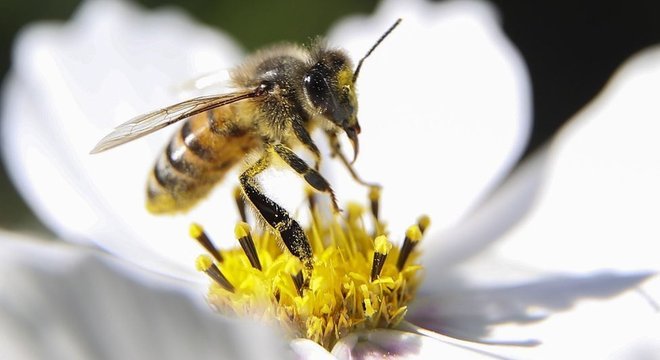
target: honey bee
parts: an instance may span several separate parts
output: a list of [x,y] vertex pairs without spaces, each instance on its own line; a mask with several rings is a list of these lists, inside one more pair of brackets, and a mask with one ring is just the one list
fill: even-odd
[[[276,158],[280,159],[298,174],[315,190],[330,195],[335,211],[338,211],[337,201],[330,185],[318,171],[321,153],[309,134],[315,129],[322,128],[327,136],[332,149],[331,156],[339,158],[357,182],[367,185],[353,170],[352,164],[358,156],[360,127],[357,117],[358,106],[355,85],[363,62],[400,22],[400,18],[380,37],[358,64],[354,71],[351,61],[345,51],[328,47],[319,40],[309,49],[290,44],[278,45],[255,53],[247,58],[244,63],[232,70],[230,84],[234,91],[226,94],[197,97],[136,117],[117,127],[94,147],[90,153],[99,153],[139,138],[182,120],[186,120],[157,160],[147,182],[147,209],[156,215],[186,211],[207,195],[226,173],[250,154],[257,154],[257,160],[247,166],[239,176],[243,197],[256,211],[257,215],[278,234],[287,249],[307,267],[311,268],[312,253],[310,245],[302,229],[286,210],[265,195],[255,177],[271,166]],[[349,161],[342,152],[337,136],[343,130],[353,146],[353,161]],[[293,151],[295,147],[306,148],[315,158],[315,166],[311,167]]]

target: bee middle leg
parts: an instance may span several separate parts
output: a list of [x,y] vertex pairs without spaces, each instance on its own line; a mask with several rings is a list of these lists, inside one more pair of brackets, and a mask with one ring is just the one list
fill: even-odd
[[270,166],[270,154],[266,152],[259,160],[240,175],[239,180],[244,193],[247,199],[267,224],[280,234],[281,239],[289,251],[300,260],[307,269],[311,271],[312,265],[312,253],[311,246],[304,232],[298,223],[290,217],[289,213],[283,208],[265,195],[260,189],[256,180],[256,176]]
[[314,169],[309,167],[306,162],[297,155],[289,148],[281,144],[275,144],[272,149],[279,155],[279,157],[300,175],[302,176],[309,185],[318,191],[328,193],[331,199],[335,212],[340,212],[335,195],[330,185],[320,173]]

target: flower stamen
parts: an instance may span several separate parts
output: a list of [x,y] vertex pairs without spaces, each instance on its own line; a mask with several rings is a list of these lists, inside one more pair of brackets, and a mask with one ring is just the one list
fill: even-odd
[[243,222],[239,222],[235,228],[235,235],[239,242],[249,261],[253,268],[260,270],[262,270],[261,264],[250,232],[251,231],[250,227],[247,223]]
[[400,251],[397,263],[397,268],[401,271],[404,267],[404,266],[410,255],[413,250],[422,237],[422,232],[419,225],[414,225],[407,228],[405,239]]
[[422,215],[418,220],[418,226],[422,235],[424,234],[425,230],[429,227],[430,223],[430,219],[429,216],[425,215]]
[[380,274],[383,267],[388,254],[392,246],[384,235],[379,235],[375,240],[375,248],[373,258],[371,274],[371,281],[373,281],[378,277],[380,277]]
[[370,202],[370,206],[372,214],[377,221],[379,220],[379,213],[380,201],[381,191],[380,187],[378,187],[374,186],[370,188],[369,197]]
[[294,275],[290,275],[293,281],[297,291],[298,295],[301,296],[303,295],[303,290],[305,285],[304,281],[303,272],[301,269],[299,272]]
[[204,230],[202,226],[196,223],[192,223],[189,228],[189,232],[190,236],[198,242],[208,253],[212,255],[214,259],[220,263],[224,260],[220,251],[215,247],[213,243],[207,235]]
[[210,257],[206,255],[200,255],[196,261],[196,267],[198,271],[203,271],[213,280],[218,284],[228,291],[234,292],[234,287],[224,275]]
[[233,194],[240,218],[243,222],[247,222],[246,210],[246,206],[245,201],[243,198],[242,189],[238,186],[234,188]]
[[[206,256],[198,259],[197,268],[206,273],[214,280],[209,289],[208,302],[220,312],[262,319],[270,319],[283,327],[291,337],[305,337],[329,349],[342,337],[355,330],[393,327],[398,325],[407,312],[407,304],[413,297],[419,282],[419,265],[415,264],[415,247],[429,223],[428,217],[422,218],[406,232],[406,239],[401,247],[394,247],[385,231],[385,225],[379,218],[380,189],[371,189],[369,199],[372,211],[352,202],[346,205],[344,215],[334,214],[324,217],[319,211],[313,195],[308,193],[311,216],[309,225],[303,230],[312,252],[307,264],[279,245],[278,232],[252,230],[246,222],[239,222],[235,228],[235,235],[242,247],[222,251],[223,261]],[[201,226],[194,225],[190,234],[201,238]],[[368,218],[373,220],[372,229],[365,228],[370,222]]]

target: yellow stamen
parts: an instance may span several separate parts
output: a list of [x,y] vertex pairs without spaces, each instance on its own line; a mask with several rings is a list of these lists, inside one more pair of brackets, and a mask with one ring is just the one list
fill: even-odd
[[234,196],[237,208],[240,218],[243,222],[247,221],[246,215],[245,202],[243,198],[242,189],[238,186],[234,188],[233,195]]
[[239,222],[235,228],[235,235],[239,242],[243,250],[251,264],[254,269],[263,270],[250,232],[251,231],[250,227],[247,223],[243,222]]
[[369,200],[373,202],[374,201],[379,201],[381,194],[381,188],[377,186],[372,186],[371,188],[370,186],[369,196]]
[[189,231],[190,236],[195,239],[199,237],[204,233],[202,228],[201,225],[194,223],[193,222],[190,226]]
[[198,256],[195,263],[197,271],[204,272],[205,272],[213,265],[213,261],[212,260],[209,256],[205,255],[201,255],[199,256]]
[[431,223],[430,217],[426,215],[422,215],[418,220],[418,226],[420,230],[421,233],[423,234],[426,229],[430,226],[430,221]]
[[239,222],[235,227],[235,237],[238,239],[245,237],[247,237],[251,230],[250,225],[244,222]]
[[[297,258],[277,245],[277,238],[269,232],[254,231],[243,221],[235,226],[235,235],[243,248],[223,250],[224,262],[220,263],[221,271],[209,257],[197,259],[197,267],[213,278],[209,291],[208,298],[213,307],[225,313],[271,320],[284,328],[291,337],[306,337],[329,349],[343,336],[354,330],[394,327],[405,317],[408,303],[413,297],[419,282],[420,265],[414,263],[414,246],[410,246],[405,257],[409,264],[398,265],[404,247],[394,247],[386,234],[373,237],[374,231],[365,228],[365,207],[355,204],[347,204],[345,217],[337,214],[325,219],[312,207],[311,223],[304,230],[314,252],[311,266],[307,267]],[[418,243],[422,235],[419,225],[413,225],[406,233],[406,241],[412,244]],[[260,263],[259,269],[245,258],[250,251]],[[380,220],[375,219],[374,228],[385,229]],[[251,240],[253,250],[242,250],[250,247],[243,244],[247,239]],[[226,274],[224,286],[218,275]],[[233,289],[228,291],[227,284]]]
[[203,228],[200,224],[192,223],[189,228],[189,235],[196,240],[201,245],[205,248],[207,252],[211,254],[218,262],[222,262],[223,258],[219,250],[214,246],[212,242],[203,229]]
[[374,186],[370,188],[369,197],[371,207],[371,211],[375,219],[378,219],[379,217],[380,200],[381,194],[381,188],[379,187]]
[[419,241],[420,241],[422,237],[422,233],[418,225],[413,225],[408,228],[406,232],[406,236],[402,245],[397,262],[397,268],[402,271],[406,262]]
[[386,255],[390,250],[392,246],[384,235],[379,235],[375,240],[375,251],[380,254]]
[[378,277],[379,277],[383,266],[384,266],[387,256],[392,247],[392,246],[384,235],[379,235],[375,240],[375,247],[373,256],[371,276],[371,281],[373,281]]
[[232,292],[234,291],[234,287],[228,280],[216,265],[215,265],[210,257],[205,255],[200,255],[196,261],[196,267],[198,271],[204,272],[225,290]]
[[411,241],[415,243],[422,239],[422,233],[418,225],[413,225],[408,228],[406,232],[406,237],[410,239]]

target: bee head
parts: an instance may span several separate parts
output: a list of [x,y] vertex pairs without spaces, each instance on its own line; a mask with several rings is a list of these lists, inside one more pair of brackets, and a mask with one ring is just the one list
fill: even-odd
[[353,145],[355,156],[357,156],[358,146],[357,136],[360,130],[357,118],[357,99],[354,86],[352,64],[346,55],[339,50],[320,50],[315,57],[316,61],[306,73],[303,79],[303,86],[305,97],[313,108],[325,118],[338,127],[344,130]]
[[352,69],[352,65],[348,57],[343,52],[336,50],[330,50],[319,47],[314,56],[315,62],[306,73],[303,79],[303,87],[305,96],[314,109],[337,126],[344,130],[353,145],[354,153],[354,161],[358,154],[359,146],[357,135],[361,132],[357,117],[357,99],[355,89],[355,84],[363,62],[374,50],[400,23],[402,19],[398,19],[376,42],[360,60],[354,72]]

